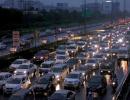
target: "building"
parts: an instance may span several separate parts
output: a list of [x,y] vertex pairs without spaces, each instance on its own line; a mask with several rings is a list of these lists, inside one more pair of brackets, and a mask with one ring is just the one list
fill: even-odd
[[93,3],[88,3],[86,6],[87,10],[88,10],[94,13],[96,12],[100,12],[102,8],[102,5],[99,3],[95,3],[97,2]]
[[103,1],[102,13],[107,15],[112,14],[116,14],[120,12],[120,3],[119,2],[105,1],[104,3]]
[[36,0],[4,0],[4,1],[1,5],[1,7],[6,8],[12,8],[20,10],[39,10],[43,9],[43,5],[40,1]]

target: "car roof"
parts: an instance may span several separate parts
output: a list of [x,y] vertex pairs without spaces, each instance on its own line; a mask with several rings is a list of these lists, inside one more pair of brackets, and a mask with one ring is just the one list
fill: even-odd
[[62,89],[57,91],[54,93],[58,93],[66,95],[70,90],[66,90]]
[[19,61],[23,61],[28,59],[16,59],[15,62],[16,60]]
[[6,72],[0,72],[0,76],[4,76],[5,75],[10,74],[12,73]]
[[50,64],[55,63],[55,61],[45,61],[41,64]]
[[26,78],[26,76],[22,75],[13,75],[12,78]]
[[65,66],[67,64],[56,64],[55,63],[54,68],[61,68]]
[[71,74],[81,74],[81,72],[77,70],[70,73]]

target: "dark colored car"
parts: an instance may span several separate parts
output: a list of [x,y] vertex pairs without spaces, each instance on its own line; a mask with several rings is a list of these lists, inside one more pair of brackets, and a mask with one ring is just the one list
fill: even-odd
[[101,76],[91,76],[93,77],[89,80],[87,90],[87,96],[88,98],[91,93],[93,96],[93,98],[98,98],[99,95],[102,95],[106,93],[107,87],[107,83],[105,77]]
[[35,62],[41,62],[47,60],[48,60],[49,56],[49,53],[51,53],[47,50],[43,50],[39,51],[34,55],[33,60]]
[[70,72],[71,71],[74,70],[78,68],[80,64],[80,61],[76,58],[70,58],[66,63],[69,67]]
[[38,80],[34,85],[33,87],[32,85],[32,90],[33,90],[35,94],[44,94],[42,95],[46,96],[54,92],[55,90],[55,78],[54,74],[48,74],[44,76],[39,79]]
[[51,95],[48,99],[49,100],[75,100],[75,92],[74,92],[70,90],[59,90],[57,91]]
[[101,64],[100,69],[100,74],[103,75],[107,75],[105,74],[112,75],[114,73],[115,65],[114,67],[114,62],[107,62],[109,63],[105,63]]
[[9,100],[31,100],[32,98],[32,100],[36,97],[32,94],[29,93],[33,92],[29,89],[23,89],[19,90],[19,91],[15,93],[10,96]]

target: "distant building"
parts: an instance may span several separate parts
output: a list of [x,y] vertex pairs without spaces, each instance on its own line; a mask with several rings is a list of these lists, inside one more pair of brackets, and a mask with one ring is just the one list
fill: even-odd
[[56,4],[57,9],[68,9],[69,5],[68,7],[68,3],[57,3],[57,6]]
[[39,10],[43,9],[43,5],[40,1],[36,0],[4,0],[4,1],[1,5],[1,7],[6,8],[12,8],[20,10],[27,10],[25,11],[34,10]]
[[87,10],[88,10],[94,13],[95,12],[100,12],[102,8],[102,5],[99,3],[88,3],[86,6]]
[[107,15],[111,14],[115,14],[120,12],[120,3],[118,2],[114,2],[110,1],[112,2],[108,1],[104,1],[106,2],[103,2],[102,13]]

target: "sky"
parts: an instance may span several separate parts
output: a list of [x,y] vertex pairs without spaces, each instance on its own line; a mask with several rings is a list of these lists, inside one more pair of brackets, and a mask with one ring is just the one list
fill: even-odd
[[[66,1],[69,5],[70,6],[76,6],[77,7],[81,5],[81,3],[82,5],[84,0],[39,0],[44,4],[51,5],[55,5],[56,2],[61,2],[62,4],[62,2],[66,3]],[[111,0],[114,1],[119,1],[121,5],[121,9],[123,9],[123,7],[124,3],[123,5],[124,0]],[[127,11],[128,9],[130,12],[129,4],[130,6],[130,0],[126,0]],[[90,2],[95,2],[95,0],[86,0],[88,4]],[[106,1],[104,0],[96,0],[99,2]]]
[[[57,3],[55,2],[64,3],[68,3],[70,7],[71,6],[78,7],[79,5],[80,7],[81,3],[82,5],[84,0],[39,0],[40,1],[45,5],[54,5]],[[126,0],[126,2],[127,10],[130,11],[130,5],[129,7],[130,3],[130,0]],[[111,0],[114,1],[119,1],[121,5],[121,9],[123,9],[123,4],[124,0]],[[86,0],[88,4],[90,2],[95,2],[95,0]],[[96,0],[99,2],[106,1],[104,0]],[[0,0],[0,3],[4,1],[5,0]],[[37,0],[33,0],[36,1],[37,1]]]

